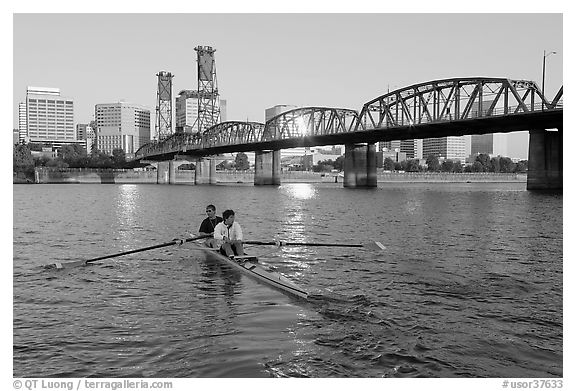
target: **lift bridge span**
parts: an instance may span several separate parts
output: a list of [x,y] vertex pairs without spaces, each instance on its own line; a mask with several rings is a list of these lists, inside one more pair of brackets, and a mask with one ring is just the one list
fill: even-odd
[[[351,187],[375,187],[375,169],[370,162],[375,158],[374,142],[523,131],[530,131],[530,147],[528,188],[549,188],[553,188],[562,182],[562,148],[563,86],[550,101],[544,96],[536,83],[532,81],[497,78],[474,77],[436,80],[409,86],[392,91],[365,103],[359,112],[351,109],[323,107],[303,107],[284,112],[264,123],[232,121],[216,124],[199,135],[184,133],[173,134],[163,142],[144,145],[136,152],[136,158],[154,161],[167,161],[177,157],[198,158],[225,153],[255,151],[257,156],[287,148],[342,144],[346,144],[345,187],[347,170],[353,178]],[[275,168],[274,157],[265,158],[264,166]],[[558,129],[547,133],[546,129]],[[280,183],[272,178],[272,184]]]

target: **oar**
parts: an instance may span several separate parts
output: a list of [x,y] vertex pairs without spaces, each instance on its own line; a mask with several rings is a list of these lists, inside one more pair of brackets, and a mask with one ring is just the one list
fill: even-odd
[[273,241],[245,241],[242,243],[252,245],[265,245],[288,246],[300,246],[323,247],[345,247],[364,248],[375,251],[382,251],[387,249],[381,242],[376,241],[372,241],[367,243],[361,244],[330,243],[303,242],[295,242]]
[[123,252],[99,257],[91,259],[81,261],[77,261],[64,263],[56,262],[53,264],[49,264],[44,267],[49,269],[53,268],[59,269],[66,268],[76,266],[82,266],[87,265],[92,262],[121,256],[136,253],[169,246],[176,245],[180,245],[184,243],[211,237],[214,235],[210,234],[206,234],[190,238],[182,239],[175,239],[172,241],[155,245]]

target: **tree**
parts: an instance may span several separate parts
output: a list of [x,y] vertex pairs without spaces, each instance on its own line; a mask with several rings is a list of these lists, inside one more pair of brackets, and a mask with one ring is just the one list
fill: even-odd
[[340,156],[335,160],[333,165],[335,170],[341,171],[344,169],[345,159],[345,157],[344,156]]
[[484,167],[480,161],[477,160],[473,163],[472,168],[472,172],[484,172]]
[[455,160],[454,163],[453,172],[460,173],[464,172],[463,171],[462,165],[460,161],[461,160]]
[[391,171],[395,169],[395,163],[390,157],[386,157],[384,160],[383,165],[383,169],[389,171]]
[[112,168],[114,164],[110,156],[102,152],[95,148],[91,154],[88,161],[88,166],[94,168]]
[[124,150],[120,148],[117,148],[112,151],[112,159],[113,163],[116,168],[122,168],[126,162],[126,156]]
[[13,153],[13,171],[28,174],[28,175],[34,172],[34,161],[30,150],[27,144],[18,144],[14,146]]
[[250,166],[247,155],[246,154],[242,152],[238,152],[236,155],[235,160],[235,164],[236,170],[247,170],[251,167]]
[[514,172],[519,173],[523,173],[527,172],[528,166],[528,161],[526,160],[522,160],[517,163],[516,163],[515,167]]
[[453,172],[454,170],[454,162],[451,160],[446,159],[446,160],[443,161],[440,167],[441,171],[444,172]]
[[515,163],[513,163],[511,159],[507,157],[503,157],[501,158],[500,159],[500,172],[506,173],[510,173],[514,172],[515,167]]
[[419,160],[415,159],[410,159],[406,161],[406,168],[405,170],[409,172],[416,172],[421,171],[421,167],[419,164]]
[[60,148],[58,154],[62,159],[65,162],[71,167],[84,167],[86,164],[86,159],[87,155],[85,150],[81,146],[77,144],[70,145],[65,145]]
[[490,157],[488,154],[480,154],[476,157],[475,162],[479,162],[481,164],[482,170],[477,172],[485,172],[490,171],[491,166]]
[[50,159],[46,164],[47,167],[56,168],[67,168],[70,166],[60,157],[56,157],[58,158]]
[[498,157],[494,157],[490,159],[490,165],[489,170],[490,172],[499,173],[500,171],[500,158]]
[[317,164],[312,167],[313,172],[331,171],[334,167],[334,163],[335,162],[330,159],[328,159],[324,161],[319,161]]
[[440,169],[440,165],[438,157],[434,154],[430,154],[427,158],[426,160],[427,168],[428,171],[439,171]]

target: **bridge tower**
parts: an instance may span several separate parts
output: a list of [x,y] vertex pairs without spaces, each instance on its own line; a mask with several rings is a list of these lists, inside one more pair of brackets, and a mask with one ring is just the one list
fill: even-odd
[[158,77],[157,100],[156,111],[155,140],[162,142],[173,133],[172,122],[172,80],[173,76],[170,72],[160,71],[156,76]]
[[220,122],[220,108],[219,95],[217,83],[215,59],[214,54],[216,50],[209,46],[198,46],[194,49],[197,53],[198,96],[198,115],[194,127],[201,133],[212,126]]

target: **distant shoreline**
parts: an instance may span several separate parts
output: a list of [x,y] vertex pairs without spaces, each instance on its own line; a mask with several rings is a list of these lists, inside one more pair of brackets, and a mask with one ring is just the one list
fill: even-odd
[[[46,184],[50,183],[73,184],[89,184],[132,183],[157,184],[157,173],[153,171],[142,171],[107,169],[42,169],[36,171],[33,178],[20,176],[13,176],[13,184]],[[419,183],[454,183],[527,182],[527,173],[454,173],[432,172],[377,172],[377,183],[396,182]],[[341,173],[326,173],[299,171],[283,171],[280,176],[281,183],[343,183],[344,179]],[[216,171],[216,183],[254,183],[254,171]],[[194,170],[181,170],[176,173],[176,184],[185,185],[194,185]]]

